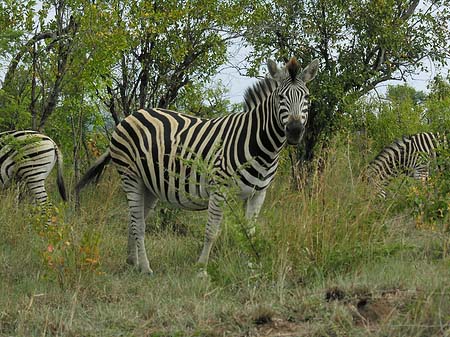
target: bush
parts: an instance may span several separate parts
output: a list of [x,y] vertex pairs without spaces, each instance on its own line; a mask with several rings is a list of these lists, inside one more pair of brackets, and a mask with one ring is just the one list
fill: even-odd
[[416,186],[412,186],[410,199],[412,203],[412,207],[419,224],[425,224],[442,226],[442,229],[447,229],[450,217],[450,149],[439,149],[438,156],[431,164],[431,173],[429,178],[421,183],[420,188]]
[[421,182],[420,186],[415,185],[410,189],[409,202],[415,216],[416,222],[416,227],[420,229],[432,230],[442,235],[442,250],[444,258],[448,252],[449,237],[450,205],[450,148],[442,148],[438,150],[438,157],[432,162],[430,178]]
[[37,253],[42,257],[42,263],[44,267],[43,277],[52,281],[57,281],[60,287],[64,288],[75,283],[81,274],[88,274],[98,272],[100,264],[100,257],[99,246],[100,238],[99,234],[94,231],[86,231],[82,233],[75,234],[72,226],[63,222],[59,216],[59,208],[48,205],[30,219],[33,228],[41,240]]

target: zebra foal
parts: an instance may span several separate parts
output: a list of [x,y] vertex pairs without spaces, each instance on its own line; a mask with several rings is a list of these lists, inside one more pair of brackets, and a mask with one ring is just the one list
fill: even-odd
[[57,163],[57,183],[60,195],[65,202],[67,200],[66,191],[63,178],[62,163],[62,156],[55,142],[49,137],[32,130],[26,130],[22,131],[8,131],[0,133],[0,188],[4,189],[10,186],[13,181],[24,184],[27,189],[33,196],[35,200],[39,205],[44,206],[48,200],[48,196],[45,187],[45,181],[56,163]]
[[438,147],[447,144],[444,136],[430,132],[424,132],[408,136],[405,136],[395,141],[384,148],[379,153],[369,164],[367,170],[367,175],[368,179],[375,187],[377,193],[380,197],[385,198],[386,194],[385,188],[393,178],[402,174],[417,179],[424,179],[428,178],[431,159],[436,158],[436,151]]
[[[118,124],[112,136],[109,148],[85,174],[76,186],[78,191],[101,174],[105,165],[112,159],[121,177],[122,185],[127,197],[131,217],[128,235],[128,263],[137,266],[142,272],[152,273],[144,245],[145,224],[144,220],[149,212],[154,209],[158,199],[177,207],[192,210],[208,210],[208,218],[203,248],[198,262],[206,268],[212,246],[219,233],[226,193],[220,186],[236,186],[241,199],[246,203],[246,217],[251,220],[258,214],[262,206],[267,188],[273,180],[278,164],[280,152],[286,143],[298,145],[303,135],[308,116],[309,92],[305,84],[315,77],[320,64],[315,60],[302,71],[296,59],[292,58],[283,69],[279,69],[275,62],[269,60],[268,69],[271,76],[261,80],[246,91],[245,98],[246,111],[212,119],[204,119],[169,110],[156,108],[147,110],[140,110],[127,117]],[[199,160],[207,164],[209,173],[196,164]]]

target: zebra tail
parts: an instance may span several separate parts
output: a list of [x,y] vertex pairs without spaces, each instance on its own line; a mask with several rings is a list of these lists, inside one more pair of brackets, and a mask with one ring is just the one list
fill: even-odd
[[55,146],[55,150],[57,158],[57,184],[59,192],[61,196],[64,201],[67,201],[67,194],[64,181],[63,174],[63,159],[62,154],[57,146]]
[[83,188],[94,180],[98,181],[99,178],[103,172],[104,169],[106,165],[110,162],[111,158],[111,157],[110,153],[109,148],[104,154],[99,157],[96,161],[88,170],[83,176],[77,184],[75,188],[75,189],[77,193]]

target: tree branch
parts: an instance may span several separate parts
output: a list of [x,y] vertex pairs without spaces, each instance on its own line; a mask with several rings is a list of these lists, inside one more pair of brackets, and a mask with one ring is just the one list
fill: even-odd
[[[16,70],[18,65],[23,57],[31,48],[37,42],[51,38],[56,40],[60,39],[64,35],[69,33],[76,25],[72,17],[69,23],[61,32],[59,35],[58,32],[52,31],[47,31],[36,34],[30,39],[21,47],[19,51],[11,61],[6,74],[4,82],[4,86],[7,86],[11,81],[14,76]],[[52,45],[52,43],[49,44]]]
[[416,9],[420,1],[421,0],[412,0],[409,6],[403,14],[401,14],[400,19],[404,21],[406,21],[412,16]]
[[7,86],[14,76],[15,70],[16,72],[17,67],[25,53],[29,51],[34,44],[39,41],[50,38],[56,38],[57,34],[54,32],[42,32],[37,34],[30,39],[20,50],[11,61],[5,76],[4,85]]

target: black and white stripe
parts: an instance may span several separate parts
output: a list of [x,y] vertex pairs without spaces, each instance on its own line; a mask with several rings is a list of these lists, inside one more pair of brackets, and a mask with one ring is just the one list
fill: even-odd
[[45,180],[50,173],[56,162],[58,167],[57,182],[59,191],[63,200],[67,200],[62,170],[62,156],[55,142],[49,137],[35,131],[27,130],[22,131],[8,131],[0,133],[0,188],[4,189],[11,185],[13,181],[24,184],[39,205],[43,205],[47,203],[48,198],[45,186]]
[[315,78],[318,68],[318,60],[313,61],[302,73],[294,57],[283,69],[279,69],[274,62],[269,61],[270,78],[263,79],[247,91],[245,96],[246,112],[210,119],[204,119],[165,109],[140,110],[124,119],[117,127],[112,136],[109,149],[88,171],[77,185],[78,190],[100,175],[106,163],[112,159],[121,177],[128,200],[131,218],[129,230],[128,263],[136,265],[144,272],[151,272],[144,245],[145,217],[154,207],[158,199],[177,207],[192,210],[209,210],[204,246],[198,262],[206,266],[212,245],[218,235],[226,196],[223,186],[236,186],[241,198],[246,201],[246,218],[254,218],[260,211],[267,188],[272,181],[276,172],[280,153],[286,142],[294,144],[299,142],[303,134],[308,114],[308,90],[304,84]]
[[402,137],[384,148],[369,165],[367,169],[367,175],[370,181],[375,185],[377,194],[384,198],[386,194],[385,188],[393,178],[402,174],[417,179],[426,179],[429,174],[430,161],[436,157],[436,149],[441,145],[446,143],[445,137],[429,132],[425,132]]

